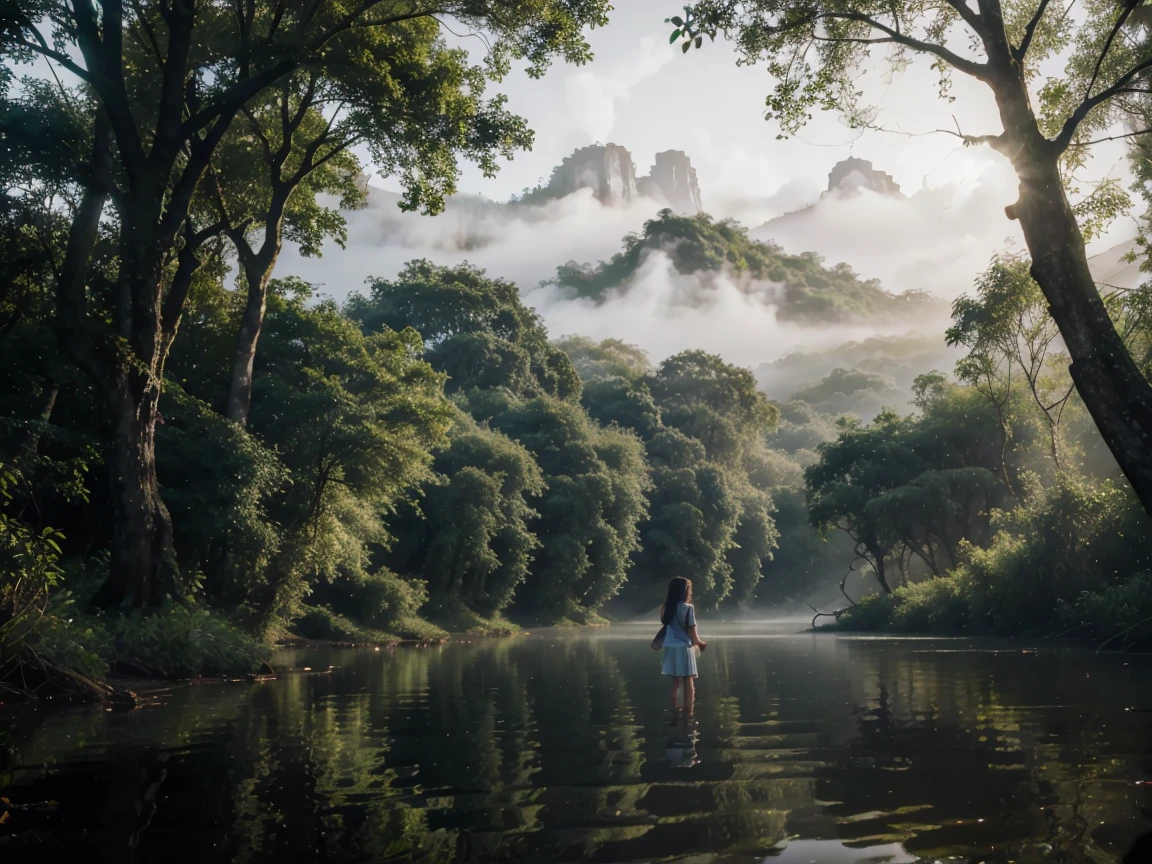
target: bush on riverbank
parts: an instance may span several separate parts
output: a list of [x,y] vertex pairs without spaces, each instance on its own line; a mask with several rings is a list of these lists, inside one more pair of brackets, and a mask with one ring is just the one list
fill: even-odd
[[221,615],[203,607],[172,604],[145,616],[135,612],[129,615],[103,613],[96,619],[106,630],[110,639],[109,663],[115,671],[161,678],[187,678],[201,676],[236,676],[256,673],[270,655],[269,649],[230,623]]
[[390,644],[402,641],[436,642],[444,640],[449,634],[446,630],[415,615],[409,615],[394,620],[385,631],[364,622],[362,618],[343,614],[326,605],[308,606],[302,616],[293,624],[289,637],[294,636],[309,640],[375,644]]
[[868,596],[841,614],[836,626],[842,629],[902,632],[971,633],[1056,636],[1064,634],[1104,640],[1125,633],[1124,640],[1136,641],[1152,621],[1152,532],[1148,519],[1129,488],[1106,481],[1094,484],[1062,476],[1051,488],[1038,494],[1032,502],[993,517],[994,538],[987,549],[966,546],[964,563],[944,576],[898,587],[888,596]]
[[45,618],[29,643],[37,654],[57,665],[98,680],[112,671],[130,675],[158,678],[188,678],[204,676],[238,676],[255,673],[270,655],[269,649],[229,622],[219,613],[200,606],[167,605],[148,614],[137,612],[125,615],[113,612],[81,615],[70,600],[68,604]]

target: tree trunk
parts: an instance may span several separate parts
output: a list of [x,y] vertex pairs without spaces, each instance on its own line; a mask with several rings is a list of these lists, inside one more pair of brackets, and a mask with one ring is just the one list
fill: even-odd
[[[41,434],[41,427],[34,427],[27,435],[15,461],[19,469],[29,475],[34,468],[34,461],[38,453]],[[47,424],[50,420],[58,397],[59,389],[54,383],[47,382],[42,399],[42,406],[38,415],[41,424]]]
[[180,595],[177,582],[178,570],[173,547],[173,530],[170,515],[160,496],[156,473],[155,436],[159,386],[140,386],[139,377],[123,369],[115,391],[106,395],[104,447],[109,474],[114,529],[111,551],[111,568],[107,579],[92,601],[96,607],[122,606],[132,608],[143,608]]
[[253,256],[240,251],[247,285],[247,300],[238,331],[233,360],[226,414],[227,418],[246,427],[251,404],[253,381],[254,361],[266,311],[268,286],[275,262],[275,256],[257,255]]
[[155,230],[157,208],[155,199],[142,195],[121,209],[120,268],[113,321],[124,345],[110,357],[111,373],[101,382],[102,436],[110,487],[114,529],[111,550],[111,569],[107,579],[92,601],[94,606],[140,608],[153,606],[168,598],[181,599],[171,517],[160,496],[155,464],[155,433],[166,358],[178,325],[179,315],[196,263],[194,251],[179,259],[176,278],[170,280],[165,304],[164,269],[167,247]]
[[875,563],[875,573],[879,584],[884,595],[891,595],[891,589],[887,580],[885,570],[885,561],[883,553],[876,556]]
[[1031,274],[1042,290],[1071,358],[1070,373],[1083,402],[1147,513],[1152,513],[1152,387],[1137,368],[1106,310],[1088,266],[1084,241],[1064,190],[1056,148],[1040,136],[1022,81],[995,88],[1007,142],[999,148],[1010,156],[1020,181],[1019,201],[1007,209],[1009,217],[1019,219],[1032,260]]

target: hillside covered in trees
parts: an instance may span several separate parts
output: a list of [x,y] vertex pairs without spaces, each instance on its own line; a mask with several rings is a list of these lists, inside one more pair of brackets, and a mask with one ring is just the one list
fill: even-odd
[[598,265],[570,262],[558,268],[554,284],[578,297],[603,302],[612,292],[626,292],[650,254],[659,251],[667,255],[677,273],[701,276],[700,292],[707,292],[709,281],[722,274],[732,279],[739,289],[776,308],[776,319],[801,324],[856,322],[884,317],[911,320],[939,305],[927,292],[914,290],[895,295],[883,289],[877,280],[863,280],[845,263],[829,268],[815,253],[788,254],[775,245],[750,239],[742,226],[730,220],[717,221],[705,213],[685,217],[663,209],[656,218],[645,222],[641,233],[626,236],[622,251]]

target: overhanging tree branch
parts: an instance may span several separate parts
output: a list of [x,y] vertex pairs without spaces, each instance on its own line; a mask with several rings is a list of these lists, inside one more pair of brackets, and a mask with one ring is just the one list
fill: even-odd
[[1122,9],[1109,34],[1102,49],[1097,57],[1092,75],[1085,90],[1085,97],[1090,96],[1093,88],[1099,76],[1100,70],[1116,36],[1128,19],[1136,4],[1132,2],[1125,2]]
[[1052,142],[1057,152],[1063,152],[1070,145],[1078,127],[1094,109],[1115,96],[1125,91],[1126,85],[1143,72],[1152,68],[1152,58],[1148,58],[1133,67],[1109,87],[1092,97],[1084,99],[1065,122],[1060,132]]
[[[775,26],[769,26],[769,30],[774,34],[781,34],[800,29],[811,27],[816,24],[827,21],[850,21],[862,24],[885,34],[895,43],[919,52],[935,56],[962,72],[983,81],[988,81],[990,72],[987,64],[980,63],[964,58],[941,45],[916,39],[905,34],[896,27],[889,26],[868,15],[861,13],[831,11],[813,14]],[[849,41],[851,40],[833,37],[833,41]]]
[[1012,53],[1017,62],[1022,63],[1026,56],[1034,37],[1036,31],[1048,7],[1050,0],[1040,0],[1035,13],[1027,25],[1020,44],[1016,47],[1012,49]]

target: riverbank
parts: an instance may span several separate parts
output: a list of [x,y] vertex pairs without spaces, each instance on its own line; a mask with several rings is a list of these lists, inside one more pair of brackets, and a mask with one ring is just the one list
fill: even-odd
[[444,627],[414,616],[396,621],[393,633],[367,628],[324,609],[309,610],[291,630],[273,633],[261,641],[227,621],[220,613],[201,607],[167,606],[148,615],[74,614],[69,618],[50,618],[0,669],[0,704],[33,701],[58,704],[97,703],[134,707],[158,688],[205,682],[264,680],[277,673],[269,664],[273,649],[358,648],[390,649],[444,644],[452,641],[506,637],[527,633],[520,625],[500,618],[485,619],[474,615],[442,616]]
[[[970,570],[963,569],[949,575],[895,588],[889,595],[873,594],[835,611],[818,612],[813,619],[813,630],[829,632],[867,632],[907,635],[1016,637],[1048,639],[1073,639],[1114,651],[1152,652],[1152,575],[1141,573],[1097,591],[1083,591],[1073,604],[1060,599],[1047,608],[1022,596],[1008,596],[1003,582],[989,583]],[[821,617],[833,618],[832,622],[818,626]]]

